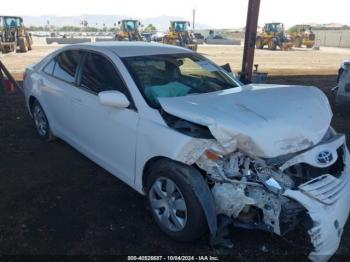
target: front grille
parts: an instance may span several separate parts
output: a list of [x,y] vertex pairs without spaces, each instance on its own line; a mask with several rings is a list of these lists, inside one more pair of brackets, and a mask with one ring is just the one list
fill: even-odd
[[331,175],[326,174],[316,178],[310,181],[299,186],[299,188],[302,192],[311,197],[316,199],[326,205],[331,205],[337,201],[341,196],[342,191],[348,186],[350,180],[347,176],[344,179],[335,177]]
[[337,153],[338,157],[336,161],[331,165],[327,167],[321,168],[312,166],[308,164],[304,163],[297,164],[286,169],[286,173],[292,177],[294,181],[296,186],[303,184],[311,180],[319,177],[325,174],[331,174],[334,178],[339,178],[343,172],[345,167],[344,160],[344,156],[345,148],[346,147],[342,146],[337,149]]

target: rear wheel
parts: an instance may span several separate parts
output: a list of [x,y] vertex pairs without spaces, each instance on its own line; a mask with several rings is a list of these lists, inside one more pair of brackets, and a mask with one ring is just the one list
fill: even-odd
[[206,230],[206,222],[204,213],[198,200],[190,185],[185,180],[183,176],[176,167],[176,163],[164,160],[161,160],[152,167],[150,168],[147,183],[148,200],[154,219],[164,233],[165,232],[168,236],[180,241],[191,241],[200,237]]
[[47,141],[50,141],[54,139],[54,137],[50,129],[49,123],[47,119],[46,115],[42,107],[39,102],[36,99],[33,103],[31,110],[34,122],[38,135],[43,139]]

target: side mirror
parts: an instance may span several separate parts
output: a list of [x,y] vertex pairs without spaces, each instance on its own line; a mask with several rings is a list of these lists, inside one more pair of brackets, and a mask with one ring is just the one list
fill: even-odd
[[122,93],[118,91],[113,91],[115,90],[111,91],[103,91],[98,94],[99,100],[99,101],[102,105],[119,108],[125,108],[129,106],[131,104],[130,103],[127,97]]
[[219,66],[226,71],[228,73],[232,73],[232,70],[229,63],[226,63],[226,64]]

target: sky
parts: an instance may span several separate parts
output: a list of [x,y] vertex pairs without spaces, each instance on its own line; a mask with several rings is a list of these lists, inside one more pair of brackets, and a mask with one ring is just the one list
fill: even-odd
[[[158,17],[162,15],[182,17],[192,22],[192,10],[196,8],[196,22],[203,24],[209,25],[215,28],[237,28],[245,26],[245,22],[248,3],[248,0],[152,0],[132,0],[128,1],[112,0],[60,0],[56,1],[48,0],[16,0],[16,5],[7,4],[2,6],[1,15],[18,15],[35,16],[46,15],[69,16],[78,16],[84,14],[101,14],[110,15],[114,14],[140,18]],[[303,23],[329,23],[334,22],[350,25],[350,0],[261,0],[259,23],[260,26],[266,22],[282,22],[287,26]]]

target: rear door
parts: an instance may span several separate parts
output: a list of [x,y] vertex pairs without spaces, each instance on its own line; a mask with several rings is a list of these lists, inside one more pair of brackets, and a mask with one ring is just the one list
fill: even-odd
[[77,69],[82,57],[82,52],[78,50],[68,50],[59,54],[50,61],[44,68],[41,75],[37,81],[41,91],[41,96],[44,101],[39,101],[43,104],[45,112],[47,112],[52,130],[57,135],[64,138],[70,138],[72,135],[74,121],[72,117],[71,96],[72,92],[76,87]]
[[[126,182],[132,185],[134,178],[134,173],[136,142],[138,119],[138,114],[133,104],[127,88],[117,70],[114,64],[107,56],[94,52],[87,52],[82,64],[79,75],[79,87],[75,89],[72,99],[74,114],[75,128],[74,132],[79,138],[80,147],[92,158],[103,167]],[[99,103],[98,93],[107,90],[117,90],[125,94],[129,99],[131,107],[122,109],[105,106]]]

